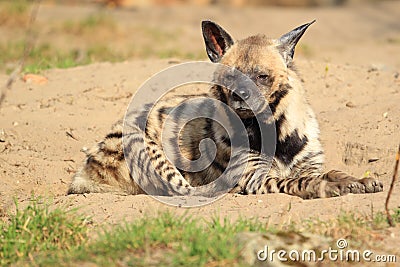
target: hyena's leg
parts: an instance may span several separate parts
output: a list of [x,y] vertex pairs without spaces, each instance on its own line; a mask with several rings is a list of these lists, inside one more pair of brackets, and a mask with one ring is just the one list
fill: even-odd
[[308,172],[295,177],[291,177],[284,179],[279,179],[277,183],[279,192],[298,196],[307,199],[330,197],[340,196],[352,193],[356,194],[382,192],[383,186],[381,182],[372,178],[367,178],[359,179],[340,171],[333,170],[328,172],[320,174],[316,171],[313,175]]
[[284,192],[289,194],[301,196],[303,198],[309,198],[332,197],[345,195],[349,193],[359,194],[362,193],[373,193],[383,191],[383,186],[381,182],[372,178],[368,178],[358,179],[344,172],[334,170],[327,172],[322,172],[322,162],[318,157],[318,153],[306,157],[295,165],[287,179],[286,179],[280,183],[279,188],[280,192]]
[[282,178],[278,165],[275,160],[269,165],[266,160],[262,160],[256,161],[250,161],[248,166],[243,176],[234,192],[241,192],[245,194],[285,193],[301,197],[305,199],[340,196],[350,193],[373,193],[383,191],[383,186],[381,182],[372,178],[368,178],[358,179],[340,171],[332,171],[321,174],[319,166],[309,167],[295,171],[293,175],[288,178]]
[[[277,182],[279,179],[279,175],[276,171],[278,168],[275,161],[271,159],[261,157],[257,154],[250,153],[247,159],[247,162],[242,162],[247,165],[244,171],[235,188],[231,190],[232,193],[253,194],[278,193],[279,191],[277,184]],[[276,175],[269,175],[273,172]]]
[[124,125],[129,129],[124,137],[125,151],[125,158],[130,170],[143,190],[147,193],[153,195],[180,195],[189,194],[192,189],[191,185],[185,179],[176,167],[164,156],[162,148],[158,146],[156,142],[149,139],[146,140],[146,144],[144,147],[144,134],[136,126],[128,128],[130,126]]
[[365,193],[374,193],[383,191],[383,186],[382,182],[376,179],[370,177],[366,177],[361,179],[356,178],[344,172],[336,170],[332,170],[325,173],[320,176],[323,182],[320,187],[325,195],[325,197],[331,197],[343,195],[350,193],[360,194]]

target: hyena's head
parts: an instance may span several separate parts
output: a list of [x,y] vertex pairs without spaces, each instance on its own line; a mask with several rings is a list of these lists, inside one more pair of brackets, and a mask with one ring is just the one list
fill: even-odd
[[220,83],[227,85],[229,89],[223,86],[213,86],[213,92],[218,99],[234,109],[241,118],[249,118],[266,109],[267,104],[273,104],[274,99],[279,96],[280,92],[286,91],[291,69],[293,71],[293,58],[296,45],[306,30],[314,21],[303,25],[283,35],[278,39],[270,39],[263,35],[252,36],[235,42],[231,36],[219,25],[210,21],[202,21],[202,30],[208,56],[212,62],[220,63],[230,67],[224,68],[217,76]]

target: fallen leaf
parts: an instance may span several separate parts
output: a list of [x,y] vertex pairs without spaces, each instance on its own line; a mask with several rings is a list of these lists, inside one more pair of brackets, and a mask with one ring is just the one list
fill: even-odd
[[48,81],[49,80],[45,77],[40,75],[32,74],[25,74],[23,77],[24,82],[28,83],[41,84],[39,85],[46,84]]

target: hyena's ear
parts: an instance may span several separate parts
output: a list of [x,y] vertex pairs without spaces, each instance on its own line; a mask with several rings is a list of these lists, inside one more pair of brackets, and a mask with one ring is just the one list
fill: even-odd
[[225,31],[222,27],[215,23],[210,21],[202,21],[202,31],[206,47],[207,54],[212,62],[219,62],[222,57],[229,48],[234,42],[230,35]]
[[279,43],[278,47],[287,65],[293,60],[294,54],[295,49],[296,45],[302,36],[309,26],[315,22],[317,20],[313,20],[313,21],[300,26],[285,34],[278,39]]

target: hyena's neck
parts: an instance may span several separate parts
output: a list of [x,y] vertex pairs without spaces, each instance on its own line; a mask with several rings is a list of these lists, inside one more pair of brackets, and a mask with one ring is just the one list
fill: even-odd
[[273,156],[275,148],[273,140],[277,139],[276,138],[276,132],[274,127],[274,123],[269,120],[265,118],[261,115],[251,118],[242,120],[243,124],[246,129],[250,147],[251,150],[269,156]]
[[243,119],[242,120],[243,124],[246,128],[247,134],[249,141],[250,149],[256,151],[261,152],[262,137],[261,136],[260,126],[258,121],[255,116],[251,118]]
[[304,90],[299,78],[295,73],[290,71],[287,82],[280,84],[278,91],[274,93],[276,96],[272,102],[273,104],[271,108],[274,115],[277,141],[275,155],[278,160],[284,165],[289,167],[295,165],[297,161],[308,153],[311,147],[314,150],[322,150],[319,140],[319,128],[314,114],[305,97]]
[[277,130],[279,134],[277,137],[282,140],[288,135],[295,131],[297,131],[299,135],[306,135],[306,129],[309,122],[316,119],[310,107],[306,98],[303,86],[296,72],[289,69],[287,79],[279,83],[276,91],[271,94],[269,101],[270,108],[274,117]]

